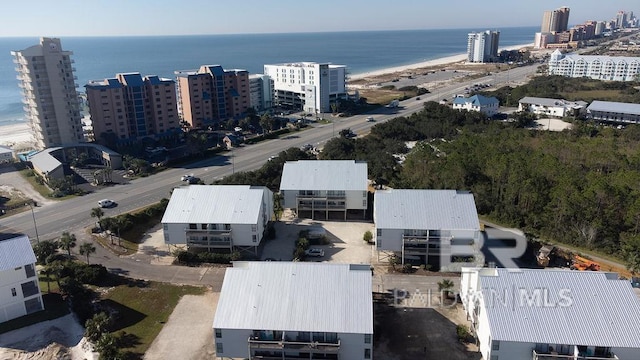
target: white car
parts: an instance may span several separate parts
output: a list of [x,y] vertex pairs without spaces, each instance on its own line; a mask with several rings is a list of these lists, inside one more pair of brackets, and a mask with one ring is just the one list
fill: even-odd
[[99,201],[98,200],[98,205],[102,208],[108,208],[114,206],[115,206],[116,203],[113,201],[109,199],[103,199]]
[[305,255],[311,257],[323,257],[324,255],[324,251],[323,249],[315,248],[311,248],[306,250],[305,251]]
[[375,121],[374,117],[370,116],[366,118],[366,121],[369,122],[375,122]]

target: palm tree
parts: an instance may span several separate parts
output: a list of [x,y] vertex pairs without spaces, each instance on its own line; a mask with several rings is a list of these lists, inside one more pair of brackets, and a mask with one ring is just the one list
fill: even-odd
[[68,232],[63,232],[59,242],[61,248],[67,251],[69,259],[71,259],[71,248],[75,247],[76,245],[76,239],[77,241],[75,234],[71,234]]
[[438,289],[441,294],[448,298],[451,290],[454,286],[454,282],[449,279],[444,279],[439,282],[438,283]]
[[91,243],[83,243],[79,248],[79,252],[81,255],[85,255],[87,259],[87,264],[89,264],[89,258],[90,254],[92,254],[96,252],[96,250],[95,246]]
[[100,207],[96,207],[91,209],[91,214],[90,212],[91,217],[95,217],[99,220],[97,221],[100,222],[102,216],[104,216],[104,212]]

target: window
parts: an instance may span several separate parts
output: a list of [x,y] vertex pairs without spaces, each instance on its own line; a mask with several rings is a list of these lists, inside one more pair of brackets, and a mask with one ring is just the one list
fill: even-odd
[[376,232],[376,236],[381,237],[382,235],[382,229],[377,229]]
[[36,276],[35,270],[33,264],[27,264],[29,265],[25,265],[25,273],[27,278],[33,277]]
[[363,207],[366,207],[367,205],[367,200],[363,200]]
[[16,288],[12,288],[11,290],[12,296],[15,296],[13,297],[17,296]]
[[39,290],[38,286],[36,282],[37,281],[30,281],[22,284],[21,285],[22,289],[22,293],[25,298],[34,295],[38,294]]
[[371,344],[371,336],[373,335],[369,334],[365,334],[364,337],[364,343],[367,344]]
[[189,229],[196,230],[197,230],[197,225],[195,224],[189,224]]
[[258,231],[257,230],[257,225],[253,224],[251,226],[251,230],[254,232]]
[[371,359],[371,349],[364,349],[364,358],[367,359]]
[[498,340],[494,340],[492,343],[492,350],[499,350],[500,346],[500,341]]
[[491,355],[490,360],[499,360],[498,355]]
[[17,267],[13,269],[16,271],[18,271],[23,267]]
[[252,240],[253,242],[257,242],[257,237],[254,233],[254,235],[252,235]]
[[216,343],[216,353],[219,354],[220,354],[224,352],[223,349],[223,344],[221,343]]
[[222,336],[221,329],[215,329],[215,337],[217,338],[221,338]]

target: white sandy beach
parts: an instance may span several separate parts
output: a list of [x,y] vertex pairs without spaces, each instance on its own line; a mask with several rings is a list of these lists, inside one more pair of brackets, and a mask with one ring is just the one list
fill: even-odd
[[[465,61],[468,55],[464,53],[431,60],[402,66],[392,67],[382,69],[374,71],[357,74],[353,74],[350,78],[356,80],[374,76],[377,76],[410,70],[454,63]],[[516,45],[508,47],[499,48],[499,51],[506,50],[516,50],[521,48],[533,46],[533,43],[526,43],[528,44]]]
[[14,149],[25,147],[29,147],[34,141],[34,136],[30,128],[26,122],[25,123],[21,123],[4,126],[0,126],[0,145],[8,146]]

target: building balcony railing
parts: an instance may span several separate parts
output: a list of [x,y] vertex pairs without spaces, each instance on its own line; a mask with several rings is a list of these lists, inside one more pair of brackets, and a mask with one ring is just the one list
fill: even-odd
[[205,236],[209,235],[214,236],[231,236],[232,231],[230,230],[225,229],[221,230],[207,229],[203,230],[197,229],[187,229],[185,230],[186,236]]
[[616,355],[612,354],[608,356],[599,356],[577,355],[573,355],[559,354],[554,352],[544,353],[540,353],[534,350],[533,351],[533,355],[532,360],[601,360],[620,359]]
[[329,343],[309,341],[290,341],[284,340],[280,341],[266,340],[261,340],[251,336],[248,340],[250,349],[251,351],[268,350],[289,350],[303,352],[315,353],[334,354],[339,352],[340,348],[340,340],[338,340],[334,343]]
[[346,195],[332,195],[328,194],[324,195],[302,195],[298,194],[296,197],[299,201],[312,200],[346,200]]

